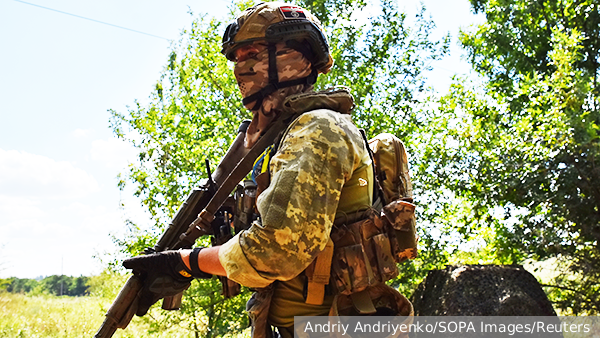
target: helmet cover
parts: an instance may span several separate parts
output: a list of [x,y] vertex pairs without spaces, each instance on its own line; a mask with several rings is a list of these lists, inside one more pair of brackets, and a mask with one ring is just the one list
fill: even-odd
[[222,52],[230,61],[235,61],[234,51],[241,46],[248,45],[261,40],[271,43],[293,41],[306,42],[310,47],[313,56],[309,58],[317,72],[328,73],[333,64],[333,60],[330,54],[327,40],[323,33],[319,20],[307,10],[295,5],[273,2],[259,4],[245,10],[227,28],[223,37],[222,46]]

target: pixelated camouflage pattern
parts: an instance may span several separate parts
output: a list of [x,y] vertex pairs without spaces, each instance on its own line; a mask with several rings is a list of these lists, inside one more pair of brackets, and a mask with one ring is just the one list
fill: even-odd
[[275,279],[288,280],[295,277],[310,264],[327,243],[344,183],[351,179],[354,171],[371,163],[358,130],[352,123],[349,115],[343,115],[327,110],[316,110],[301,115],[289,128],[270,164],[272,178],[269,187],[257,198],[257,207],[261,216],[262,224],[257,224],[241,235],[240,243],[249,262],[264,276]]
[[[365,169],[373,166],[358,129],[352,123],[348,113],[353,106],[351,95],[345,89],[314,93],[303,93],[286,98],[284,108],[287,112],[300,113],[307,111],[291,124],[283,137],[277,152],[273,157],[270,164],[271,182],[258,198],[257,207],[261,215],[261,222],[255,222],[250,229],[239,234],[220,249],[219,257],[230,278],[250,287],[263,287],[276,280],[280,281],[275,289],[268,321],[277,326],[293,326],[293,315],[326,315],[334,297],[327,297],[321,306],[305,304],[302,294],[303,282],[298,275],[310,264],[326,245],[336,212],[351,213],[356,210],[339,209],[340,201],[354,201],[356,203],[343,202],[344,205],[370,205],[372,193],[372,171]],[[349,182],[359,182],[359,177],[370,182],[365,186],[358,185],[349,190],[344,185]]]
[[[289,280],[303,271],[326,245],[339,202],[343,196],[342,188],[346,182],[352,179],[355,172],[366,173],[365,167],[371,166],[370,158],[358,129],[353,125],[348,111],[337,112],[327,109],[317,109],[304,114],[291,123],[270,163],[271,181],[269,187],[257,198],[257,208],[261,216],[261,222],[256,222],[246,231],[237,236],[240,248],[222,248],[220,258],[232,279],[243,278],[253,274],[252,281],[259,285],[243,284],[250,286],[262,287],[275,280]],[[299,94],[300,98],[293,97],[289,109],[297,110],[299,106],[326,108],[353,107],[351,96],[346,90],[332,91],[333,99],[328,94],[316,93],[314,97],[309,94]],[[361,192],[362,204],[369,205],[368,187]],[[234,260],[245,261],[241,263],[229,263]],[[320,94],[327,99],[318,100]],[[243,259],[236,257],[242,253]]]

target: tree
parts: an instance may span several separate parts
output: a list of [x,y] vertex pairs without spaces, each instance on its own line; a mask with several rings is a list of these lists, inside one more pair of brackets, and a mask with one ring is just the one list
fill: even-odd
[[6,291],[13,293],[19,293],[48,294],[60,296],[64,295],[73,296],[84,296],[89,294],[89,277],[76,277],[52,275],[44,278],[40,281],[33,279],[27,279],[11,278],[4,280]]
[[600,15],[597,2],[572,0],[545,1],[497,0],[472,0],[473,10],[486,14],[486,22],[471,31],[462,33],[461,42],[468,52],[471,65],[483,78],[483,91],[459,79],[440,103],[441,118],[434,121],[433,139],[427,150],[429,157],[422,163],[434,175],[430,183],[437,184],[463,205],[461,227],[449,227],[470,238],[486,232],[485,245],[491,247],[492,260],[503,263],[520,263],[527,259],[542,260],[555,257],[568,268],[569,273],[556,279],[549,291],[557,306],[567,312],[596,314],[600,312],[600,303],[596,295],[600,292],[600,172],[596,162],[600,154],[598,64]]
[[68,293],[66,293],[70,296],[80,296],[89,295],[89,283],[90,277],[81,276],[79,277],[72,277],[69,284]]
[[[221,157],[233,138],[240,122],[249,115],[242,106],[230,64],[219,52],[224,23],[201,15],[173,46],[168,62],[151,95],[149,105],[143,106],[138,103],[123,113],[111,111],[111,127],[117,136],[133,144],[139,151],[138,161],[130,165],[129,171],[122,175],[118,186],[133,185],[135,193],[153,217],[154,227],[147,230],[129,221],[129,234],[124,238],[115,239],[124,253],[135,255],[154,243],[187,194],[206,174],[204,159],[210,159],[213,164]],[[447,50],[448,38],[438,41],[430,41],[429,36],[434,24],[425,18],[424,10],[416,17],[414,27],[409,27],[394,1],[386,0],[380,2],[377,15],[360,24],[356,18],[367,6],[366,1],[356,0],[337,1],[325,0],[308,0],[298,3],[315,13],[323,23],[330,40],[332,54],[336,64],[333,71],[319,79],[315,88],[324,88],[335,84],[349,86],[355,97],[356,105],[354,121],[371,133],[387,131],[406,138],[422,123],[418,114],[426,97],[425,74],[431,61],[441,57]],[[240,327],[240,317],[217,321],[214,316],[241,312],[243,302],[240,298],[224,301],[218,294],[218,285],[213,281],[201,281],[194,290],[189,291],[182,309],[184,313],[193,314],[204,311],[209,326],[190,324],[191,329],[204,335],[220,335]],[[248,7],[251,3],[239,3],[231,14]],[[414,143],[408,142],[408,147],[415,147]]]
[[6,290],[12,293],[28,293],[32,291],[39,285],[38,281],[31,279],[8,278],[9,284]]

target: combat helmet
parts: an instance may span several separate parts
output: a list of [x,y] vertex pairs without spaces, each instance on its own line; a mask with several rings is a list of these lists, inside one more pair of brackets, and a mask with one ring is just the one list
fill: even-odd
[[[243,46],[252,44],[256,41],[264,41],[268,45],[269,53],[269,84],[260,91],[244,99],[244,104],[255,100],[260,101],[266,96],[278,89],[304,83],[309,84],[315,84],[318,73],[328,73],[334,63],[330,54],[328,42],[322,30],[319,20],[307,10],[295,5],[273,2],[260,3],[244,11],[227,27],[222,40],[222,52],[228,60],[235,61],[234,51]],[[313,71],[308,77],[289,81],[279,82],[277,75],[277,68],[275,62],[275,43],[285,42],[288,47],[298,50],[311,62]]]

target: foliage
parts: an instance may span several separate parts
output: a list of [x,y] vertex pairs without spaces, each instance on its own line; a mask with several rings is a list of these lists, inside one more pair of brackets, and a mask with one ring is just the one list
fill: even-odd
[[[369,6],[363,1],[313,1],[307,0],[300,4],[314,12],[325,25],[326,33],[329,39],[334,60],[334,67],[330,73],[320,77],[317,87],[346,86],[350,88],[355,100],[353,119],[357,125],[365,129],[369,135],[373,135],[383,132],[393,133],[406,140],[413,133],[419,122],[419,115],[423,113],[420,109],[428,90],[425,84],[426,75],[432,61],[440,59],[448,50],[449,35],[438,41],[431,41],[429,37],[435,27],[434,23],[426,18],[424,6],[411,24],[405,14],[399,11],[395,1],[384,0],[379,2],[379,7]],[[366,15],[370,15],[369,20],[359,19]]]
[[110,269],[106,269],[98,275],[92,276],[89,279],[89,296],[99,297],[107,299],[114,299],[126,281],[129,276],[122,274],[118,273]]
[[226,300],[221,296],[221,283],[215,278],[208,280],[199,280],[193,284],[191,289],[186,292],[182,309],[182,314],[188,318],[195,318],[193,325],[189,327],[192,331],[199,332],[201,337],[218,337],[230,334],[237,334],[241,333],[249,327],[249,321],[244,312],[249,295],[248,290],[233,298]]
[[39,283],[37,280],[31,279],[8,278],[8,285],[5,291],[16,293],[28,293],[34,290]]
[[[370,135],[386,132],[394,134],[402,139],[411,154],[418,153],[419,143],[416,136],[424,128],[429,112],[425,107],[430,99],[431,90],[426,85],[426,76],[432,62],[441,58],[448,52],[449,35],[436,42],[428,39],[435,26],[432,20],[427,20],[425,6],[420,9],[412,23],[393,1],[380,1],[378,9],[362,1],[314,1],[306,0],[299,4],[317,15],[325,27],[334,60],[334,67],[330,73],[320,77],[316,87],[323,88],[338,85],[350,87],[355,100],[355,107],[353,111],[353,121]],[[447,264],[445,243],[428,231],[434,220],[421,214],[419,230],[420,246],[428,249],[421,252],[417,260],[400,264],[401,275],[391,283],[404,294],[410,296],[418,284],[429,270]],[[427,206],[426,187],[415,182],[415,193],[418,204]],[[369,20],[358,19],[369,14]]]
[[[168,62],[150,98],[151,102],[147,108],[138,103],[125,114],[112,111],[111,125],[117,136],[132,143],[139,151],[139,162],[131,166],[127,179],[135,183],[136,189],[135,193],[155,218],[158,230],[162,230],[167,216],[172,216],[191,187],[196,186],[202,176],[206,177],[204,158],[214,162],[224,155],[224,151],[235,135],[235,130],[246,114],[240,112],[241,106],[227,60],[220,55],[220,36],[214,33],[222,31],[222,25],[214,19],[210,20],[200,16],[189,29],[184,31],[181,39],[173,47]],[[126,183],[124,178],[120,183],[121,188]]]
[[[470,32],[463,32],[460,40],[469,53],[471,64],[483,77],[484,87],[457,79],[447,95],[440,100],[439,117],[432,120],[429,129],[430,142],[425,151],[421,168],[426,174],[426,184],[437,189],[445,213],[457,217],[457,222],[446,227],[445,234],[459,233],[464,240],[479,238],[480,247],[487,247],[486,260],[503,263],[520,263],[527,259],[543,260],[554,257],[570,268],[570,275],[557,278],[550,294],[557,306],[567,312],[597,314],[600,310],[597,295],[600,291],[600,192],[599,188],[600,172],[595,163],[600,151],[598,132],[600,123],[598,77],[598,59],[600,15],[597,4],[591,1],[562,0],[558,1],[472,0],[473,8],[486,14],[487,21]],[[455,203],[463,206],[458,214],[452,209],[444,209]]]
[[6,291],[7,287],[11,284],[11,279],[0,279],[0,291]]
[[98,305],[98,299],[87,297],[60,297],[44,295],[33,296],[20,294],[0,293],[0,337],[12,338],[17,337],[79,337],[92,336],[101,322],[103,316]]
[[90,278],[83,276],[78,277],[52,275],[39,280],[31,279],[9,278],[5,286],[7,292],[16,293],[48,294],[60,296],[84,296],[89,294],[88,283]]

